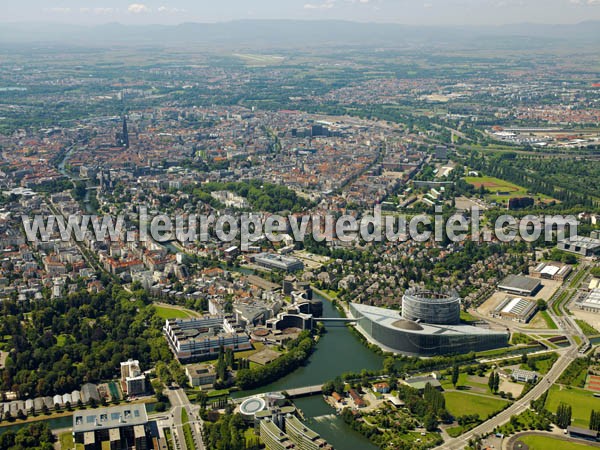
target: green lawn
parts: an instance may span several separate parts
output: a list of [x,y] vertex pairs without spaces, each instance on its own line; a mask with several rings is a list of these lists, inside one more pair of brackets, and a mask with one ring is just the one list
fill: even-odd
[[73,449],[74,447],[74,442],[73,437],[71,432],[64,432],[66,433],[62,433],[59,437],[60,447],[62,450],[66,450]]
[[502,410],[508,403],[508,402],[504,400],[461,392],[446,392],[444,396],[446,400],[446,407],[451,414],[456,417],[465,415],[478,414],[481,419],[485,419],[490,415]]
[[547,325],[548,329],[558,329],[558,327],[553,320],[549,314],[548,311],[540,311],[539,313],[540,315],[545,321]]
[[185,319],[194,316],[185,310],[170,307],[161,305],[154,305],[155,311],[156,311],[156,315],[165,320],[170,319]]
[[572,413],[573,425],[583,427],[588,427],[590,416],[592,409],[600,410],[600,398],[594,397],[592,392],[577,388],[561,388],[555,385],[550,389],[545,405],[548,410],[555,413],[560,402],[568,403],[572,408]]
[[522,438],[520,440],[529,447],[529,450],[546,450],[550,449],[571,450],[580,450],[595,449],[598,447],[591,446],[584,443],[577,443],[565,441],[544,436],[530,435]]
[[586,336],[594,336],[600,334],[600,332],[593,327],[585,321],[579,319],[575,319],[576,322]]
[[460,313],[460,320],[467,323],[477,322],[479,319],[467,312],[461,310]]

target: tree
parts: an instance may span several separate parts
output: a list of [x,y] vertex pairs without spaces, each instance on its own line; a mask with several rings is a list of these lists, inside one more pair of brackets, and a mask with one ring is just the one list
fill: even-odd
[[428,412],[424,419],[424,425],[427,431],[433,432],[437,429],[438,423],[437,419],[434,414],[430,412],[429,414]]
[[396,373],[395,362],[395,358],[391,356],[385,358],[383,364],[383,368],[384,372],[388,375],[393,375]]
[[547,302],[543,299],[538,299],[537,302],[537,306],[540,311],[544,311],[547,310]]
[[495,385],[495,373],[496,372],[492,371],[489,376],[488,382],[488,386],[491,392],[494,393],[495,391],[494,387]]
[[600,411],[591,410],[590,418],[589,429],[595,431],[600,431]]
[[456,364],[455,364],[452,369],[452,383],[455,388],[456,388],[458,382],[459,376],[459,366]]
[[561,402],[557,408],[556,419],[556,424],[561,428],[565,429],[571,424],[571,420],[572,410],[570,405]]

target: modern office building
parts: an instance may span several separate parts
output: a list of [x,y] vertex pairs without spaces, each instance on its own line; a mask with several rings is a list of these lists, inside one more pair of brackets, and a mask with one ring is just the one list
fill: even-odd
[[98,450],[106,448],[113,450],[145,450],[149,448],[149,439],[148,420],[145,404],[128,404],[128,405],[80,411],[75,412],[73,416],[73,435],[75,444],[82,444],[85,450]]
[[294,444],[296,444],[296,448],[303,450],[317,450],[321,449],[326,450],[331,450],[334,448],[330,445],[315,432],[307,427],[294,415],[289,414],[285,416],[285,427],[286,433]]
[[412,321],[424,322],[430,324],[445,324],[452,325],[460,323],[460,298],[456,293],[452,292],[447,293],[430,291],[426,290],[410,289],[404,295],[402,301],[402,315],[404,319]]
[[[429,356],[466,353],[473,351],[480,351],[503,347],[508,345],[509,333],[475,326],[459,324],[452,325],[440,324],[432,324],[405,319],[398,311],[352,303],[350,307],[350,312],[353,318],[357,319],[357,328],[370,341],[387,351],[416,356]],[[450,317],[444,312],[440,317],[445,318]]]
[[252,345],[247,333],[235,330],[229,320],[221,316],[205,316],[200,318],[186,319],[167,319],[163,330],[170,347],[179,361],[189,361],[207,359],[215,357],[221,347],[225,349],[230,348],[234,351],[252,350]]
[[265,445],[267,450],[278,450],[297,449],[296,445],[290,440],[289,436],[283,431],[269,418],[266,418],[260,421],[260,438]]

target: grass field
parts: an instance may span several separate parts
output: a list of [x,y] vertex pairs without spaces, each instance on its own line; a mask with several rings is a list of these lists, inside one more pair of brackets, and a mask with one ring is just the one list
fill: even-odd
[[548,311],[540,311],[538,314],[544,319],[547,325],[548,329],[558,329],[558,327],[553,320],[549,314]]
[[595,449],[598,447],[591,446],[584,443],[578,443],[570,442],[543,436],[531,435],[523,437],[520,441],[527,445],[530,450],[546,450],[550,449],[571,450],[580,450]]
[[588,427],[590,416],[592,409],[600,410],[600,398],[594,397],[592,392],[577,388],[566,388],[560,389],[560,387],[555,385],[550,389],[545,405],[548,410],[555,413],[560,402],[568,403],[572,408],[572,413],[573,425],[583,427]]
[[60,433],[59,440],[60,444],[60,448],[63,450],[73,449],[74,447],[74,442],[73,437],[71,432],[66,432],[61,434]]
[[490,415],[501,410],[509,403],[503,400],[460,392],[446,392],[444,396],[446,400],[446,406],[449,412],[455,417],[473,414],[478,414],[481,419],[485,419]]
[[155,310],[157,315],[162,319],[184,319],[189,318],[194,316],[193,314],[185,310],[170,307],[162,305],[154,305]]
[[[511,198],[528,196],[528,190],[525,188],[510,182],[493,177],[485,176],[480,177],[465,177],[465,181],[478,189],[482,186],[491,193],[486,196],[489,201],[504,202]],[[530,196],[547,200],[551,198],[541,194],[529,194]]]

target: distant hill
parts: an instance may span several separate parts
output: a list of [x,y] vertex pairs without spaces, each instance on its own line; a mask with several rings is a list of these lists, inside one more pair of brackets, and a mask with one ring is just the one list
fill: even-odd
[[517,47],[526,41],[540,45],[547,43],[555,45],[598,44],[600,40],[600,22],[592,21],[571,25],[518,24],[492,27],[431,27],[394,24],[362,23],[339,21],[247,20],[218,23],[186,23],[175,26],[152,25],[142,26],[124,25],[115,23],[88,27],[72,25],[14,23],[0,25],[0,45],[14,43],[69,43],[75,45],[113,44],[122,45],[162,45],[167,46],[187,44],[212,46],[258,47],[269,48],[335,46],[373,46],[392,47],[423,44],[473,46],[490,45],[496,40],[503,41],[503,48],[507,45],[507,39]]

